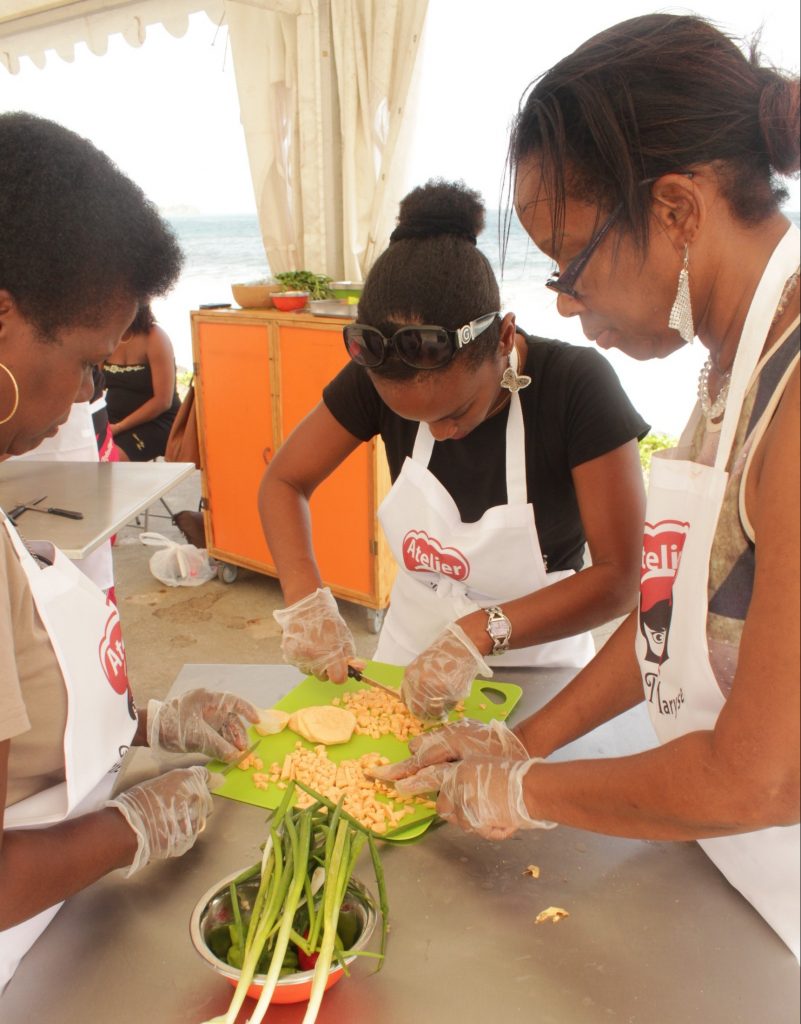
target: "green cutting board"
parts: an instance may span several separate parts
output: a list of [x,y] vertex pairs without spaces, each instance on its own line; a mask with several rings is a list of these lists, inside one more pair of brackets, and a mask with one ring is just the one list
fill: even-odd
[[[464,701],[464,714],[450,714],[451,721],[466,717],[488,722],[493,719],[506,719],[523,694],[521,688],[513,684],[477,679],[473,681],[470,695]],[[274,706],[290,714],[304,707],[330,704],[345,691],[357,691],[369,687],[353,679],[339,685],[308,676]],[[268,809],[277,808],[285,791],[273,784],[267,789],[259,789],[252,782],[253,769],[233,768],[214,791],[217,795]],[[375,750],[393,762],[409,757],[408,743],[391,735],[377,738],[355,734],[348,743],[328,746],[327,756],[336,763],[346,759],[355,759]],[[288,728],[277,734],[261,737],[251,727],[250,740],[259,744],[254,752],[263,762],[265,770],[270,763],[283,760],[299,740],[308,748],[315,746]],[[364,671],[366,675],[399,690],[404,669],[397,666],[369,661]],[[407,840],[418,836],[429,826],[432,813],[430,808],[420,806],[403,820],[402,837]],[[211,771],[220,771],[226,767],[222,762],[211,762],[208,766]],[[388,833],[376,838],[391,838],[393,834]]]

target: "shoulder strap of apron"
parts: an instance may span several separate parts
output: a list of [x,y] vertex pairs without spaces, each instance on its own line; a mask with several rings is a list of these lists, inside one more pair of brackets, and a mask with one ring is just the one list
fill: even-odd
[[766,267],[753,298],[743,327],[733,367],[726,409],[715,463],[716,469],[725,469],[728,463],[739,419],[740,410],[753,374],[759,362],[767,333],[787,279],[799,265],[799,230],[794,224],[790,224],[785,234],[776,246]]
[[[528,504],[525,451],[525,435],[521,401],[518,392],[511,392],[508,414],[506,437],[506,462],[507,504]],[[516,374],[519,364],[518,350],[514,344],[510,353],[510,367]]]
[[[527,487],[525,453],[525,436],[521,402],[518,393],[512,392],[507,420],[505,461],[506,465],[507,499],[508,504],[527,504]],[[413,461],[428,467],[435,442],[427,423],[419,422],[412,454]],[[517,350],[514,346],[510,353],[510,366],[516,373],[519,363]]]

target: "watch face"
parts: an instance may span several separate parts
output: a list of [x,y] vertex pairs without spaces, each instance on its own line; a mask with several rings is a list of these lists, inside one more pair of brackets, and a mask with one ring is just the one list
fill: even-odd
[[496,620],[490,622],[487,627],[487,631],[492,638],[502,639],[506,638],[509,632],[507,620]]

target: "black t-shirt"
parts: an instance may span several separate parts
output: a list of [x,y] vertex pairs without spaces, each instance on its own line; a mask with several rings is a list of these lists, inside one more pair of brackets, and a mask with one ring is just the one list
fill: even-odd
[[[648,426],[631,404],[609,362],[594,349],[526,335],[521,332],[527,341],[528,351],[523,372],[532,377],[532,384],[520,391],[525,433],[528,499],[533,504],[539,541],[548,571],[582,568],[585,538],[570,470],[647,434]],[[461,439],[435,443],[428,468],[452,496],[464,522],[475,522],[491,507],[507,503],[505,468],[505,436],[509,405]],[[351,362],[324,388],[323,399],[330,412],[349,433],[366,442],[379,433],[385,444],[391,477],[395,481],[406,457],[412,454],[418,424],[395,415],[381,400],[364,368]]]

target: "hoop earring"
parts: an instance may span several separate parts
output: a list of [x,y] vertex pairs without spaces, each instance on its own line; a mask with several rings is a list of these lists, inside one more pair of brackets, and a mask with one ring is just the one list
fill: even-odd
[[11,381],[14,392],[14,402],[11,411],[4,419],[0,419],[0,425],[3,425],[13,418],[19,406],[19,390],[17,382],[13,374],[9,368],[2,363],[0,363],[0,367],[5,371]]
[[691,299],[689,287],[689,246],[685,243],[683,262],[679,275],[676,296],[669,315],[668,326],[676,330],[684,341],[691,344],[695,335],[691,304]]

